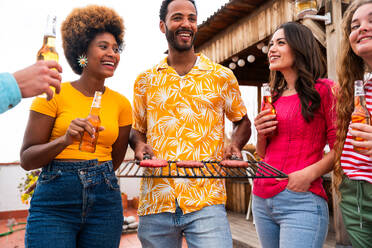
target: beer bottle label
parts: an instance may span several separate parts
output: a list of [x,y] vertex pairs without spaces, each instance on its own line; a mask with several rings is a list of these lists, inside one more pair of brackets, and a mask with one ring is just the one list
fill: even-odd
[[42,54],[43,58],[43,60],[52,60],[58,62],[58,54],[51,52],[47,52]]
[[364,89],[362,88],[356,87],[355,90],[355,96],[365,96]]

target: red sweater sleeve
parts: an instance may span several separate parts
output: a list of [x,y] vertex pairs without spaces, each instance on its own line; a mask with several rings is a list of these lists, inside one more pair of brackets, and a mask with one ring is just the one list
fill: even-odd
[[334,92],[335,88],[334,82],[328,79],[318,79],[315,86],[319,93],[321,98],[321,111],[324,115],[326,123],[327,142],[331,150],[333,148],[336,138],[336,100]]

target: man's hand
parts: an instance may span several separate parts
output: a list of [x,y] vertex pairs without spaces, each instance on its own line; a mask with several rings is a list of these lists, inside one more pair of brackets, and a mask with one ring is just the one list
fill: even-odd
[[[53,86],[56,90],[57,95],[60,91],[61,76],[62,68],[57,62],[53,61],[39,61],[34,64],[24,69],[18,71],[13,74],[17,82],[21,92],[23,98],[31,97],[39,95],[43,93],[47,93],[47,98],[48,100],[52,99],[53,95],[53,91],[49,86]],[[57,70],[50,70],[54,68]]]
[[139,143],[136,145],[135,152],[135,158],[140,161],[144,159],[144,155],[146,154],[150,155],[151,159],[155,159],[153,151],[151,146],[145,143]]
[[224,149],[224,154],[223,158],[224,160],[227,159],[231,159],[232,155],[234,155],[241,159],[242,159],[242,155],[240,150],[237,145],[231,144],[229,145],[227,145]]
[[145,153],[151,157],[151,159],[155,159],[154,153],[152,148],[151,146],[147,144],[147,141],[146,134],[139,131],[135,129],[131,129],[129,141],[131,147],[134,151],[135,155],[134,153],[136,159],[142,161],[144,158]]

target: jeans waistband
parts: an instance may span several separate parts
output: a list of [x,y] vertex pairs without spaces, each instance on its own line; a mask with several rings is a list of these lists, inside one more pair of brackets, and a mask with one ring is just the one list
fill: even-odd
[[53,160],[41,170],[49,172],[51,171],[55,171],[74,172],[79,171],[83,169],[93,170],[100,169],[104,169],[108,167],[109,171],[113,171],[113,168],[112,161],[108,161],[104,162],[101,164],[99,164],[97,159],[93,159],[95,160],[74,161],[73,162]]

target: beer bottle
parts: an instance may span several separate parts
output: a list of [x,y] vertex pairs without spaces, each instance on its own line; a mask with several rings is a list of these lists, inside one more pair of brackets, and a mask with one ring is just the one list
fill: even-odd
[[295,6],[296,14],[298,18],[302,18],[306,15],[316,15],[318,11],[317,8],[317,1],[315,0],[295,0]]
[[57,62],[59,57],[55,47],[56,33],[56,16],[54,15],[48,15],[47,20],[45,31],[44,33],[43,44],[40,50],[38,51],[37,56],[37,60],[53,60]]
[[[58,62],[59,57],[55,47],[56,33],[56,16],[54,15],[48,15],[47,20],[46,27],[44,33],[43,44],[37,54],[37,60],[53,60],[57,62]],[[48,96],[44,93],[38,96],[39,97],[45,98]],[[53,91],[54,92],[55,92],[55,88],[54,87],[50,87]]]
[[[370,114],[366,106],[366,102],[364,89],[364,85],[362,80],[356,80],[354,83],[354,110],[351,117],[352,123],[361,123],[370,125]],[[359,151],[363,151],[368,149],[366,148],[358,147],[354,147],[354,150],[358,152]],[[355,141],[364,141],[364,139],[359,137],[353,137]]]
[[[263,99],[261,107],[261,111],[269,109],[272,111],[266,115],[276,115],[276,111],[273,105],[272,104],[272,98],[269,85],[268,83],[264,83],[262,86],[263,94]],[[277,134],[277,129],[275,129],[272,133],[267,136],[272,136]]]
[[94,97],[88,117],[89,122],[93,125],[95,133],[93,138],[87,131],[84,131],[83,136],[80,143],[79,148],[80,151],[89,152],[94,153],[95,151],[98,138],[99,134],[98,130],[100,126],[101,123],[99,115],[100,110],[101,106],[101,102],[102,92],[98,91],[96,91]]

